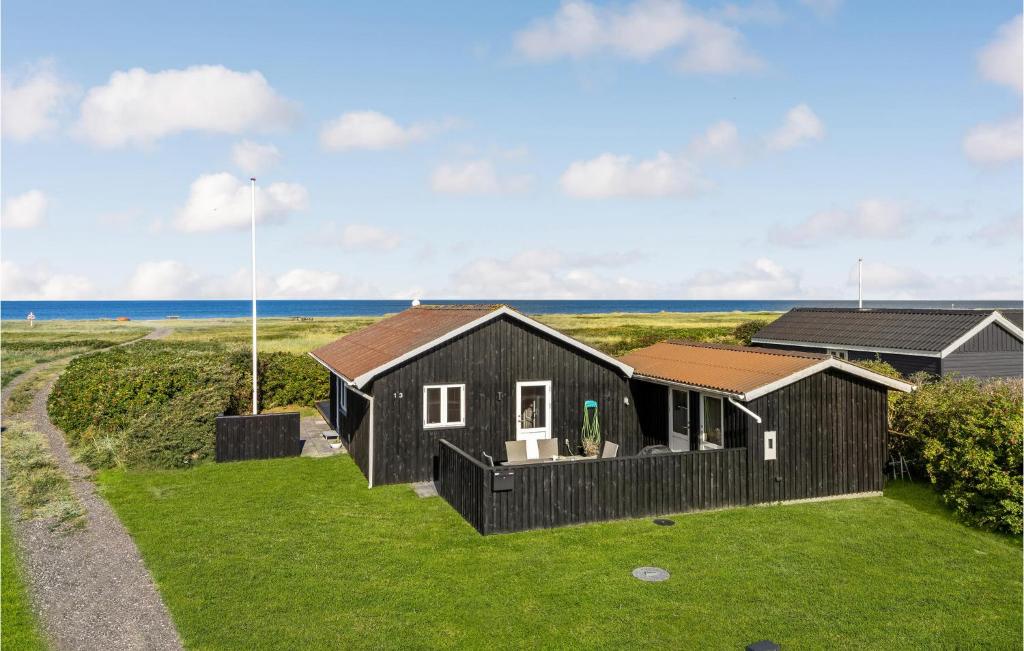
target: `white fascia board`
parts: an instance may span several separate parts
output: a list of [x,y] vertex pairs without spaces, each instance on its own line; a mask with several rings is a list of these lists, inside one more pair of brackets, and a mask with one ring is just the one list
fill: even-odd
[[337,371],[312,352],[306,353],[331,373],[337,376],[349,384],[351,389],[352,381],[352,380]]
[[874,353],[894,354],[923,357],[941,357],[942,353],[938,351],[930,351],[861,346],[835,343],[810,342],[757,338],[753,338],[751,342],[756,343],[786,346],[807,347],[821,349],[830,349]]
[[632,377],[633,373],[632,367],[547,326],[506,307],[502,307],[453,330],[357,377],[352,381],[356,386],[361,388],[368,382],[381,373],[440,345],[466,332],[503,315],[508,315],[576,348],[608,363],[620,369],[627,378]]
[[987,327],[993,323],[998,324],[1019,339],[1024,340],[1024,332],[1014,324],[1001,315],[998,311],[995,311],[940,352],[940,356],[944,358],[975,336]]
[[746,393],[745,401],[750,401],[817,373],[833,368],[846,373],[860,377],[902,392],[911,392],[917,389],[915,385],[888,377],[848,362],[833,358],[828,358],[819,363]]
[[757,388],[745,394],[743,398],[744,401],[750,401],[805,378],[827,369],[831,367],[830,359],[823,359],[818,363],[805,368],[790,375]]

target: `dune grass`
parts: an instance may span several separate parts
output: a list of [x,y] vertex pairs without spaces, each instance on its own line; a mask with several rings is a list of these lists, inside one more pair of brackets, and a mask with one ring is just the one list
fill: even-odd
[[[683,338],[734,343],[731,333],[737,324],[754,319],[775,320],[779,313],[762,312],[754,313],[731,312],[727,313],[664,313],[651,314],[618,313],[602,314],[556,314],[535,316],[538,320],[611,354],[617,354],[666,338]],[[304,353],[375,322],[380,319],[367,317],[336,317],[298,321],[286,318],[265,318],[258,321],[260,349],[269,352]],[[251,334],[249,321],[245,319],[220,319],[152,321],[146,324],[151,327],[169,327],[174,329],[167,341],[214,341],[244,347],[249,345]]]
[[32,428],[27,422],[7,419],[3,433],[3,458],[5,474],[4,481],[5,494],[13,496],[18,503],[22,517],[27,518],[50,520],[52,528],[73,529],[84,526],[84,510],[72,491],[68,476],[55,461],[48,443],[43,435]]
[[42,321],[31,327],[22,322],[6,320],[0,323],[0,385],[5,386],[16,377],[38,364],[68,357],[93,350],[104,348],[135,339],[146,334],[150,328],[110,321]]
[[0,582],[2,586],[0,593],[0,648],[24,651],[43,651],[48,648],[45,639],[41,633],[38,620],[31,606],[29,595],[18,562],[16,544],[13,538],[7,508],[1,508],[0,513],[2,524],[0,540]]
[[[737,648],[767,637],[787,648],[1019,648],[1021,636],[1021,545],[1016,539],[972,530],[955,522],[926,485],[893,484],[884,497],[786,506],[755,507],[679,516],[674,527],[656,527],[648,520],[634,520],[482,538],[440,498],[420,499],[406,485],[369,488],[349,457],[303,458],[200,466],[192,471],[102,472],[101,489],[133,535],[188,647],[193,648],[629,648]],[[673,578],[653,585],[632,579],[630,571],[641,564],[665,567]]]

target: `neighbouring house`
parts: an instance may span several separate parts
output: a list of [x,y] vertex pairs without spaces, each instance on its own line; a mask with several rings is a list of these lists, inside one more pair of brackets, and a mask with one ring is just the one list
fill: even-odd
[[1007,316],[998,311],[918,309],[795,308],[761,329],[752,339],[753,346],[826,353],[844,360],[869,360],[878,358],[890,364],[907,377],[921,371],[935,375],[952,374],[977,378],[1022,377],[1024,331],[1020,328],[1021,310],[1007,310]]

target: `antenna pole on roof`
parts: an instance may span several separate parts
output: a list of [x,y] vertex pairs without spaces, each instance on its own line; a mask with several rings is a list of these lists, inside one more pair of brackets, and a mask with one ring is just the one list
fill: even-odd
[[863,309],[863,300],[862,296],[863,286],[863,258],[858,258],[858,309]]
[[256,258],[256,180],[253,176],[250,180],[252,193],[251,202],[251,250],[252,272],[252,415],[258,414],[257,347],[257,301]]

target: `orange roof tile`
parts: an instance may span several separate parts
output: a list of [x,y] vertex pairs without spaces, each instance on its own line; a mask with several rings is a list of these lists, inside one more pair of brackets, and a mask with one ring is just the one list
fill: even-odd
[[502,307],[498,305],[422,305],[410,308],[312,351],[312,355],[346,379],[352,380],[476,320],[481,318]]
[[828,355],[770,349],[706,344],[676,340],[670,340],[628,353],[618,358],[633,367],[638,375],[739,395],[743,395],[821,363]]

